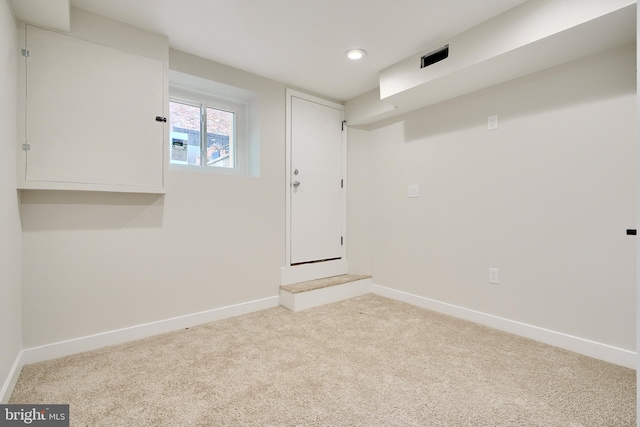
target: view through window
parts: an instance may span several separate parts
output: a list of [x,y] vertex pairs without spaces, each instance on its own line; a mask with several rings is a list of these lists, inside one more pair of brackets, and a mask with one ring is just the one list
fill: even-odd
[[235,126],[235,112],[227,111],[196,102],[172,100],[170,104],[170,164],[210,167],[236,168],[235,153],[236,149]]

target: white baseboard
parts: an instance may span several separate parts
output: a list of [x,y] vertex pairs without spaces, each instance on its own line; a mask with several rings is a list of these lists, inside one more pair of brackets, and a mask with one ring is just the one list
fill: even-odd
[[24,366],[23,355],[24,352],[21,350],[18,354],[5,381],[0,390],[0,404],[6,404],[9,400],[17,382],[23,366]]
[[496,329],[511,333],[571,351],[580,354],[636,370],[637,353],[605,344],[574,336],[507,319],[472,310],[427,298],[373,284],[370,289],[372,293],[435,311],[470,321]]
[[329,277],[345,274],[348,272],[348,265],[347,261],[343,259],[329,261],[305,264],[283,267],[281,267],[281,285],[287,285],[295,283]]
[[370,293],[371,286],[372,282],[371,278],[364,279],[332,286],[326,287],[304,292],[292,293],[280,288],[280,305],[281,305],[293,311],[298,311],[340,301],[362,295]]
[[23,350],[21,359],[22,365],[36,363],[117,344],[190,327],[240,315],[275,307],[279,306],[279,296],[267,298],[186,315],[168,319],[82,337]]

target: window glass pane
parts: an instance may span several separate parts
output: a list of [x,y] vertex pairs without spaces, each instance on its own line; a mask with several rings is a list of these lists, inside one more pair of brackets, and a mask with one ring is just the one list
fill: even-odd
[[170,164],[195,165],[200,165],[201,150],[200,107],[171,101],[170,106]]
[[206,111],[207,123],[207,166],[235,168],[235,146],[234,113],[207,107]]

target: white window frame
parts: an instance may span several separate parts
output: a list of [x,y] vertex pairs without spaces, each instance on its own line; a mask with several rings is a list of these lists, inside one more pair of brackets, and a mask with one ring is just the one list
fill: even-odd
[[[169,160],[169,170],[195,171],[237,175],[248,175],[248,106],[245,102],[223,98],[215,94],[207,93],[175,85],[171,85],[169,89],[169,101],[181,103],[192,106],[199,107],[201,112],[201,122],[200,126],[201,136],[200,148],[202,161],[200,165],[188,165],[174,164]],[[207,166],[206,145],[206,123],[203,119],[203,112],[206,107],[233,113],[234,117],[233,135],[230,135],[230,149],[234,162],[234,167]],[[167,149],[171,150],[171,143]]]

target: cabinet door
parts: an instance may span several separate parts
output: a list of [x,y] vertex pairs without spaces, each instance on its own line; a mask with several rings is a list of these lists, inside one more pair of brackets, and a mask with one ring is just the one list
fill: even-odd
[[26,43],[29,54],[26,60],[26,142],[31,146],[27,154],[25,181],[94,184],[98,190],[101,185],[163,187],[164,123],[156,121],[155,116],[163,116],[164,105],[164,63],[160,61],[62,34],[27,25]]

